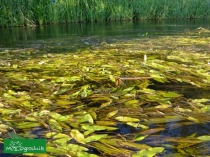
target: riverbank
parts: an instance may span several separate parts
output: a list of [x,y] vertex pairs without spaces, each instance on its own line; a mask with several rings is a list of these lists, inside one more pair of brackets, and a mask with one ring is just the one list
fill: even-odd
[[166,19],[192,19],[196,18],[205,19],[210,19],[210,0],[177,0],[179,1],[167,0],[168,1],[162,0],[157,1],[151,0],[114,0],[116,1],[108,0],[66,0],[49,0],[45,1],[39,0],[34,1],[22,0],[9,1],[7,0],[2,0],[0,3],[0,27],[23,26],[39,25],[61,23],[81,22],[112,21],[128,20],[149,19],[159,20]]

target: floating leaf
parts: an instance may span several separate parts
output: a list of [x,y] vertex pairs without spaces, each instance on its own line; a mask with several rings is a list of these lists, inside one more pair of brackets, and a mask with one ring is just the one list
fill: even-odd
[[28,115],[25,119],[25,120],[35,122],[37,121],[37,118],[33,117],[29,117]]
[[0,108],[0,113],[4,115],[11,114],[20,113],[21,109],[13,109],[15,110],[12,109]]
[[193,111],[189,109],[179,108],[181,107],[175,109],[178,111],[181,112],[191,112]]
[[110,131],[111,130],[115,130],[118,128],[114,127],[103,126],[95,125],[82,125],[82,128],[85,130],[87,130],[87,132],[85,132],[85,135],[87,135],[93,132],[97,131],[106,130]]
[[102,103],[100,107],[101,108],[109,106],[112,102],[112,100],[111,98],[109,102]]
[[166,78],[163,77],[163,76],[156,74],[152,74],[149,76],[153,77],[153,79],[159,82],[163,83],[167,82]]
[[136,118],[134,118],[123,116],[118,116],[120,117],[116,117],[115,119],[122,122],[139,122],[140,120]]
[[100,157],[94,154],[90,154],[86,152],[78,152],[77,155],[77,157]]
[[131,105],[136,104],[140,101],[137,100],[130,100],[126,102],[125,105],[127,106]]
[[84,119],[88,122],[92,124],[94,123],[94,121],[91,115],[89,114],[85,114]]
[[150,127],[140,124],[141,123],[137,123],[127,122],[129,123],[125,123],[136,128],[142,128],[144,131],[144,129],[148,129]]
[[105,121],[96,121],[96,124],[102,126],[116,126],[117,124],[117,122],[113,121],[107,121],[103,120]]
[[178,94],[174,92],[169,92],[162,94],[163,97],[172,98],[176,98],[181,96],[181,94]]
[[97,141],[102,138],[107,136],[107,134],[102,134],[100,135],[93,135],[86,138],[85,138],[84,142],[87,143],[94,141]]
[[124,88],[123,92],[129,92],[133,90],[135,88],[133,87],[129,87],[125,89]]
[[206,135],[197,137],[199,140],[206,141],[210,141],[210,136]]
[[76,121],[79,123],[88,122],[92,124],[94,123],[94,121],[91,115],[86,113],[87,112],[81,112],[83,113],[75,118],[79,119]]
[[37,122],[21,122],[23,123],[19,123],[16,127],[19,129],[24,129],[37,127],[41,126],[41,124]]
[[10,127],[4,124],[0,124],[0,132],[7,132],[7,129],[11,128]]
[[62,146],[68,144],[66,143],[72,139],[73,138],[67,137],[63,138],[60,138],[53,141],[52,143],[57,144]]
[[65,105],[71,105],[77,103],[75,101],[71,101],[63,100],[57,100],[56,103],[58,105],[62,105],[60,106]]
[[78,130],[75,129],[71,130],[70,134],[72,137],[73,138],[78,142],[80,143],[84,143],[84,138],[85,140],[84,135]]
[[54,132],[50,132],[46,134],[45,137],[48,138],[56,138],[54,139],[59,138],[57,139],[61,138],[65,138],[70,137],[68,135],[61,133]]
[[158,105],[154,108],[162,109],[166,109],[172,106],[169,104],[161,104],[163,105]]
[[51,111],[50,115],[52,118],[58,121],[68,121],[71,117],[72,119],[72,115],[68,115],[64,116],[58,113],[52,112]]
[[205,105],[205,106],[201,108],[201,111],[205,113],[208,112],[210,112],[210,105]]
[[140,141],[146,138],[148,135],[143,135],[140,134],[136,135],[133,139],[133,141]]
[[60,124],[54,119],[50,119],[49,122],[50,127],[60,132],[62,132],[62,128]]
[[109,112],[107,115],[108,119],[109,118],[117,114],[118,110],[114,110],[116,111]]
[[146,93],[150,94],[149,93],[151,94],[157,92],[155,90],[147,88],[143,88],[145,89],[143,89],[139,90],[139,92]]
[[144,149],[140,151],[136,154],[132,155],[132,157],[152,157],[159,153],[160,153],[165,149],[162,147],[152,147],[154,148]]
[[54,147],[50,146],[47,146],[46,149],[47,152],[54,154],[61,155],[69,153],[68,152],[68,150],[61,148]]
[[111,81],[115,83],[115,79],[111,74],[109,77]]
[[187,119],[196,123],[200,123],[201,122],[197,119],[189,116],[188,118],[187,116]]

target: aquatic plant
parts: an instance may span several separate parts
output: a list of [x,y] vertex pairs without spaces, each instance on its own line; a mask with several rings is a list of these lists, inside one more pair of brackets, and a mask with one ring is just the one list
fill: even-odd
[[[208,128],[210,108],[209,103],[210,99],[209,94],[210,83],[209,68],[209,31],[205,29],[200,29],[192,32],[183,33],[176,36],[164,36],[152,38],[150,36],[138,38],[134,40],[119,41],[111,44],[104,43],[100,45],[82,49],[69,53],[47,53],[45,49],[32,49],[6,50],[0,52],[1,59],[0,64],[0,110],[1,118],[0,122],[1,144],[5,138],[47,138],[47,155],[86,156],[140,156],[145,155],[149,157],[156,155],[206,155],[210,154],[208,142],[210,138],[208,134]],[[192,91],[205,91],[207,94],[186,97],[186,89]],[[182,134],[182,130],[189,127],[198,129],[190,129]],[[146,53],[147,61],[143,60]]]

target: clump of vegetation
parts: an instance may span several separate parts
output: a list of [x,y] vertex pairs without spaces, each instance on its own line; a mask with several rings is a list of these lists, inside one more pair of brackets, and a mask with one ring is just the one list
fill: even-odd
[[[164,156],[177,155],[208,155],[210,137],[207,133],[210,114],[209,97],[210,80],[209,65],[210,58],[209,45],[210,40],[208,31],[190,32],[172,37],[166,36],[152,38],[148,36],[130,41],[123,41],[95,46],[72,53],[48,53],[39,49],[6,50],[1,52],[0,71],[0,113],[1,117],[0,124],[1,142],[6,138],[47,138],[47,155],[86,156],[94,157],[99,156],[145,156],[149,157],[159,154]],[[207,91],[201,97],[193,95],[189,98],[185,97],[185,89]],[[189,127],[198,129],[184,130]],[[164,89],[171,86],[174,88]]]
[[210,0],[176,0],[178,1],[170,0],[161,0],[157,1],[151,0],[90,0],[45,0],[47,1],[39,0],[34,1],[22,0],[9,1],[7,0],[0,0],[0,27],[17,26],[24,26],[48,24],[59,23],[78,22],[87,21],[98,21],[121,20],[144,19],[172,19],[195,18],[199,18],[208,19],[210,14],[209,8],[210,4]]

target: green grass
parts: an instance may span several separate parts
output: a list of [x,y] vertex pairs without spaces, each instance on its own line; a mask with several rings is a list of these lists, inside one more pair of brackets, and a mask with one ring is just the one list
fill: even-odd
[[0,27],[18,26],[37,25],[59,23],[79,22],[90,21],[98,21],[121,20],[144,19],[174,19],[195,18],[199,18],[210,19],[210,0],[157,0],[92,0],[58,0],[54,3],[50,0],[0,0]]

